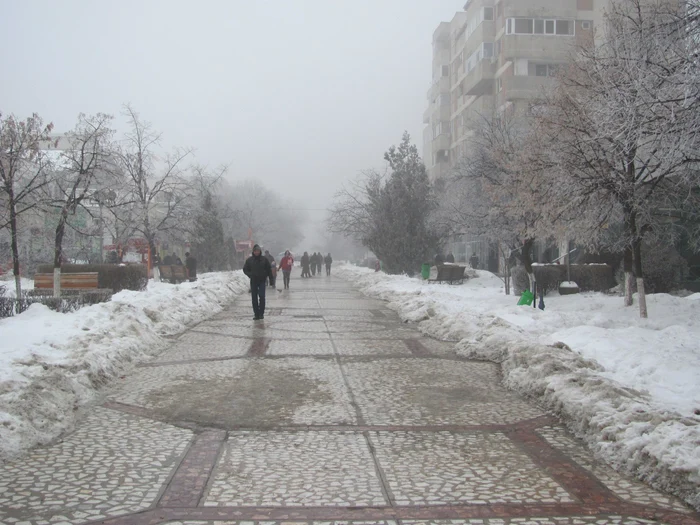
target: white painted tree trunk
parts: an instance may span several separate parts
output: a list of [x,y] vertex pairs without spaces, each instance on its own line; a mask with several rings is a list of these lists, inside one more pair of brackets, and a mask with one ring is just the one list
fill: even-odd
[[532,293],[534,294],[535,278],[534,273],[528,273],[529,284],[530,288],[529,288]]
[[57,268],[54,268],[54,276],[53,297],[57,298],[61,298],[61,267]]
[[21,279],[20,275],[15,275],[14,278],[15,278],[16,296],[17,299],[21,299]]
[[648,313],[646,299],[644,282],[643,278],[637,278],[637,285],[639,301],[640,315],[641,318],[648,318]]
[[633,292],[632,292],[634,280],[634,276],[632,272],[625,272],[625,300],[624,302],[625,306],[633,306]]

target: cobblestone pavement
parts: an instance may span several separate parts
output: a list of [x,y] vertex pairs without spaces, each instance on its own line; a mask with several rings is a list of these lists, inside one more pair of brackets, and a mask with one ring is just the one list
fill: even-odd
[[142,365],[107,394],[103,405],[88,410],[75,431],[60,441],[0,467],[0,525],[125,524],[219,525],[258,524],[623,525],[657,523],[700,525],[700,517],[677,500],[624,477],[599,462],[551,416],[501,386],[497,365],[458,358],[451,344],[429,339],[401,321],[382,302],[365,298],[340,279],[323,277],[301,280],[296,270],[290,291],[269,291],[265,321],[253,322],[248,295],[176,339],[160,357]]

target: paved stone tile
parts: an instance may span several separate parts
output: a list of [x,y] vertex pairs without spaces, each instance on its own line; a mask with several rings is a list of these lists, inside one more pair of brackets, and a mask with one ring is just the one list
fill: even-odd
[[148,408],[156,416],[169,421],[188,422],[228,429],[245,427],[323,424],[354,424],[356,420],[340,369],[335,361],[300,358],[273,360],[237,360],[191,363],[140,369],[115,392],[108,396],[111,401]]
[[595,460],[591,452],[589,451],[564,429],[560,427],[544,427],[537,430],[537,433],[553,446],[563,452],[581,466],[590,472],[602,483],[621,499],[630,502],[670,509],[681,512],[692,512],[680,500],[656,491],[643,483],[625,477],[615,471],[611,468]]
[[405,344],[403,340],[375,339],[367,340],[340,340],[333,342],[339,356],[373,356],[396,355],[411,356],[411,352]]
[[0,523],[24,523],[34,525],[62,522],[76,524],[135,512],[149,507],[155,502],[169,475],[177,465],[192,436],[191,432],[161,423],[101,408],[94,408],[74,432],[55,445],[35,449],[22,459],[4,464],[0,468]]
[[657,524],[660,522],[627,516],[620,516],[603,515],[599,516],[583,516],[549,517],[507,518],[494,518],[459,520],[403,520],[402,523],[406,525],[644,525]]
[[382,505],[387,503],[382,494],[380,482],[373,466],[373,462],[364,437],[361,433],[347,432],[290,432],[268,433],[235,432],[230,434],[224,453],[213,475],[213,480],[204,506],[343,506]]
[[502,433],[402,432],[371,432],[370,437],[375,446],[377,457],[398,505],[432,505],[461,503],[476,504],[511,503],[564,503],[573,501],[566,491],[555,481],[539,468]]
[[[261,521],[170,521],[166,523],[169,525],[279,525],[283,524],[286,525],[395,525],[396,521],[360,521],[348,520],[316,521],[292,521],[288,520],[280,521],[266,521]],[[407,523],[405,520],[403,523]]]
[[333,344],[329,341],[323,340],[286,340],[272,340],[270,344],[266,355],[301,355],[305,356],[314,355],[321,355],[334,356]]
[[451,342],[441,341],[426,337],[420,340],[423,345],[430,351],[430,353],[436,356],[449,357],[453,357],[457,356],[455,348],[456,342]]
[[543,414],[541,410],[524,401],[500,385],[497,366],[490,363],[411,358],[362,362],[348,362],[344,364],[349,383],[366,423],[390,425],[477,425],[506,424],[537,417]]
[[384,307],[385,303],[376,300],[366,299],[350,299],[344,300],[330,299],[326,300],[321,298],[320,303],[320,307],[326,309],[332,309],[355,310],[355,309],[364,310],[380,309]]
[[191,360],[241,357],[245,355],[251,344],[251,339],[225,337],[207,334],[198,334],[194,337],[192,337],[193,332],[189,332],[190,337],[184,340],[179,340],[165,351],[152,362],[157,363]]

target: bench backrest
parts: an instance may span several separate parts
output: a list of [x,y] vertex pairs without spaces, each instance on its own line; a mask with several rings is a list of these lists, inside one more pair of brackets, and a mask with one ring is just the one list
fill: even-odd
[[171,266],[172,272],[172,276],[174,279],[178,279],[185,280],[186,278],[186,270],[185,266],[177,265],[173,266]]
[[[85,273],[61,273],[61,289],[73,290],[98,289],[98,272],[87,272]],[[54,274],[35,274],[34,279],[34,287],[40,289],[53,289],[54,283]]]
[[443,281],[460,280],[464,278],[465,267],[458,265],[453,265],[441,265],[437,266],[438,272],[436,280]]
[[172,278],[172,267],[168,265],[162,265],[158,267],[159,269],[160,275],[162,279],[168,279],[168,280]]

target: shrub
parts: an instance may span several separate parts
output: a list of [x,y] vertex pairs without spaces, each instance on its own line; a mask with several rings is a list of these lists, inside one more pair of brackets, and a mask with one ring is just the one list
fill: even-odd
[[539,264],[537,265],[533,265],[533,269],[536,281],[538,292],[545,295],[552,290],[557,290],[560,283],[566,279],[566,269],[560,265],[552,264],[547,264],[545,265]]
[[689,272],[688,263],[673,246],[659,245],[660,244],[652,245],[644,244],[642,261],[645,289],[646,293],[668,293],[681,287]]
[[[590,291],[595,291],[599,292],[608,290],[615,286],[615,280],[613,276],[613,271],[612,267],[606,264],[601,264],[579,265],[571,264],[571,280],[577,283],[581,292]],[[563,280],[565,280],[566,272],[566,267],[562,266],[564,274]]]
[[[146,266],[142,265],[119,265],[105,264],[83,265],[64,264],[61,268],[63,273],[83,273],[98,272],[98,287],[101,289],[108,289],[115,293],[124,290],[129,290],[140,291],[145,289],[148,283],[148,272]],[[53,265],[42,265],[37,268],[37,273],[53,273]]]

